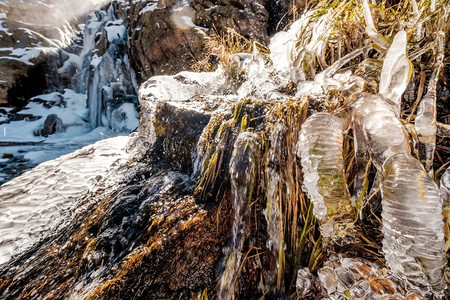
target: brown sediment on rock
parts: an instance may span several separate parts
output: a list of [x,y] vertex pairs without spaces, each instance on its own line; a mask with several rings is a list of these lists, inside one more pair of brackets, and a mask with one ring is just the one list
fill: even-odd
[[191,197],[187,197],[170,204],[168,210],[154,219],[147,231],[150,237],[145,244],[126,257],[125,261],[120,267],[116,277],[106,281],[87,297],[87,299],[109,299],[132,293],[138,298],[150,295],[156,298],[179,297],[188,298],[193,294],[206,289],[213,290],[216,276],[216,268],[220,260],[226,229],[225,223],[217,228],[216,221],[217,210],[199,206]]

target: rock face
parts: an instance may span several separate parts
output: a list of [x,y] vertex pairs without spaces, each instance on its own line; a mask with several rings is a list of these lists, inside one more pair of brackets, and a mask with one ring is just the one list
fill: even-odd
[[[268,43],[269,35],[282,28],[288,19],[287,14],[291,9],[293,3],[287,0],[279,1],[259,0],[255,1],[245,0],[230,1],[226,0],[194,0],[174,1],[142,0],[138,1],[113,1],[115,12],[119,18],[125,19],[125,25],[129,31],[128,50],[132,67],[136,70],[138,81],[142,82],[154,75],[171,74],[190,69],[198,61],[205,57],[205,39],[214,30],[220,35],[231,29],[245,37],[264,44]],[[78,54],[82,49],[80,45],[61,52],[56,49],[65,46],[61,43],[69,42],[62,32],[71,31],[75,28],[60,28],[61,15],[57,5],[51,13],[55,17],[42,26],[31,14],[32,10],[46,11],[40,0],[34,0],[27,4],[18,4],[13,0],[0,2],[0,49],[0,96],[0,103],[21,107],[25,105],[30,97],[47,92],[55,91],[62,86],[70,87],[77,70],[67,70],[63,63],[70,57],[65,52]],[[108,52],[108,37],[104,34],[96,38],[99,58]],[[22,20],[33,23],[27,26],[15,20]],[[83,6],[68,14],[83,11]],[[65,72],[57,72],[64,65]]]
[[[1,1],[0,7],[0,104],[8,104],[20,107],[24,105],[30,97],[55,88],[58,83],[56,74],[59,66],[59,55],[55,48],[55,43],[51,38],[47,38],[42,34],[49,33],[50,29],[45,27],[41,28],[25,22],[20,22],[17,20],[23,20],[18,15],[20,8],[16,6],[17,2]],[[53,34],[58,31],[53,28]],[[28,9],[24,12],[30,12]]]
[[[174,74],[184,70],[189,70],[194,63],[202,59],[205,53],[204,46],[206,36],[214,30],[219,34],[225,34],[230,28],[245,37],[266,44],[269,38],[268,30],[273,33],[279,20],[290,8],[289,1],[276,1],[260,0],[255,1],[245,0],[228,1],[224,0],[156,1],[152,0],[145,0],[141,1],[132,1],[128,13],[128,25],[130,37],[128,45],[131,59],[141,81],[155,75],[168,74]],[[269,21],[273,23],[269,27]]]
[[[210,112],[203,110],[187,110],[183,105],[173,102],[169,105],[157,104],[153,116],[149,121],[155,124],[156,140],[149,144],[147,137],[130,137],[125,159],[112,163],[110,173],[89,180],[94,190],[80,192],[79,201],[73,203],[76,208],[70,222],[66,222],[56,234],[47,235],[25,255],[14,258],[0,268],[0,293],[4,299],[35,297],[66,299],[72,297],[79,299],[143,299],[150,298],[167,299],[172,297],[191,298],[205,290],[214,288],[223,248],[226,242],[231,212],[226,195],[222,206],[204,204],[192,196],[193,186],[190,176],[192,169],[192,156],[201,134],[209,119]],[[110,140],[105,140],[74,155],[65,162],[73,166],[71,159],[76,163],[78,159],[105,155],[100,148],[105,147],[112,153],[123,152],[123,142],[120,147]],[[37,267],[32,271],[47,275],[31,280],[26,256],[35,253],[31,263]],[[47,246],[57,249],[51,257],[47,255]],[[44,198],[55,191],[49,190],[36,195]],[[221,216],[221,223],[217,224],[217,215]],[[30,171],[28,179],[32,179],[34,173]],[[50,183],[53,172],[48,173]],[[33,187],[32,183],[24,189]]]

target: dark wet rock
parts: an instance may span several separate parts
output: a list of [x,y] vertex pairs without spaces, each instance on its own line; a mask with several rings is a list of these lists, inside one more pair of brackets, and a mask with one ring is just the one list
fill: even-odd
[[155,117],[153,121],[155,128],[156,139],[155,144],[155,157],[158,161],[162,160],[168,165],[175,170],[181,171],[185,173],[192,173],[192,154],[197,144],[199,137],[210,118],[209,114],[196,111],[183,109],[166,103],[160,103],[156,108]]
[[39,135],[46,137],[50,135],[60,133],[64,131],[62,120],[55,114],[49,114],[44,122],[44,128],[39,131]]
[[[93,299],[146,299],[150,295],[155,298],[166,299],[173,297],[189,297],[208,288],[213,288],[216,276],[216,270],[227,234],[229,213],[225,210],[220,212],[224,220],[218,227],[216,221],[218,211],[216,207],[200,205],[189,195],[192,191],[188,176],[180,173],[155,170],[143,161],[119,172],[119,180],[97,192],[86,195],[94,205],[78,216],[66,227],[38,244],[25,254],[15,259],[0,270],[0,291],[3,299],[15,299],[31,297],[45,297],[61,299],[71,297]],[[106,183],[104,178],[99,178],[98,184]],[[87,200],[80,199],[80,204]],[[28,268],[30,262],[34,267]],[[94,286],[88,287],[91,282]]]
[[264,0],[252,1],[243,0],[239,1],[221,1],[214,0],[210,1],[198,0],[192,0],[188,2],[196,10],[195,19],[195,23],[203,27],[210,28],[214,28],[221,34],[225,33],[230,29],[234,30],[245,37],[258,41],[264,44],[268,42],[267,28],[268,24],[269,14],[265,6],[268,1]]
[[40,117],[32,115],[33,114],[19,113],[8,113],[7,116],[8,117],[8,121],[20,121],[24,120],[29,121],[35,120],[40,118]]
[[26,105],[31,97],[47,92],[56,91],[59,80],[57,70],[59,66],[59,57],[57,52],[49,52],[47,53],[42,53],[36,58],[27,63],[20,61],[2,58],[0,56],[0,65],[4,65],[0,70],[0,80],[3,80],[2,87],[3,92],[4,98],[10,106],[17,107],[22,107]]
[[201,56],[204,50],[204,33],[193,28],[187,28],[179,29],[172,21],[171,16],[173,13],[172,7],[168,7],[139,14],[148,4],[144,1],[131,4],[129,15],[129,31],[130,38],[128,42],[128,47],[131,60],[140,80],[142,81],[154,75],[165,74],[174,74],[182,70],[189,69]]

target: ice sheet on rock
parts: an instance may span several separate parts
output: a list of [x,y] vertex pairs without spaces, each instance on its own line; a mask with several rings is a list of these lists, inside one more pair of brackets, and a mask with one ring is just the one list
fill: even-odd
[[217,110],[221,107],[229,107],[228,103],[236,100],[236,95],[230,95],[233,91],[229,89],[227,82],[222,70],[214,72],[197,73],[191,72],[181,72],[173,76],[155,76],[146,81],[139,89],[140,115],[140,135],[151,139],[155,136],[153,122],[155,110],[159,103],[168,103],[184,109],[196,111],[212,111]]
[[130,138],[125,136],[103,140],[72,153],[42,164],[30,171],[4,184],[0,189],[0,218],[2,222],[0,226],[0,264],[7,262],[13,254],[23,251],[41,238],[53,233],[50,229],[62,222],[69,222],[74,215],[75,209],[84,210],[76,200],[82,195],[97,188],[96,183],[102,176],[114,181],[114,173],[120,165],[125,164],[129,156],[125,150]]
[[[288,79],[297,82],[300,80],[305,80],[306,75],[304,73],[302,67],[303,62],[308,60],[312,57],[316,55],[320,57],[324,48],[323,46],[331,33],[327,25],[329,16],[325,14],[313,23],[312,20],[314,13],[312,10],[303,13],[298,20],[294,22],[286,32],[279,32],[272,37],[269,48],[271,52],[270,57],[274,64],[275,69],[281,73],[287,73]],[[308,35],[300,39],[301,32]]]
[[[48,115],[55,114],[62,120],[64,128],[67,129],[70,127],[79,127],[86,129],[88,126],[86,119],[88,112],[85,107],[86,103],[86,96],[82,94],[78,94],[72,91],[66,89],[64,94],[56,93],[45,95],[36,96],[25,108],[21,113],[29,114],[36,117],[40,117],[40,119],[32,120],[12,121],[9,123],[0,124],[0,141],[20,142],[43,141],[42,137],[35,135],[35,132],[44,126],[44,122]],[[53,103],[60,101],[59,105],[54,105],[50,108],[46,108],[43,103],[33,102],[38,100],[42,100]]]
[[4,59],[15,60],[22,62],[28,65],[34,65],[33,60],[34,59],[38,58],[42,53],[56,53],[56,49],[52,48],[44,47],[37,47],[35,48],[28,47],[24,48],[13,48],[7,56],[0,56],[0,59]]
[[113,111],[111,119],[111,127],[113,131],[118,132],[130,132],[136,129],[139,125],[139,114],[136,110],[134,104],[130,103],[124,103],[118,108]]
[[123,39],[126,34],[127,31],[125,26],[121,24],[107,24],[105,28],[105,29],[107,33],[108,41],[111,43],[118,39]]
[[236,91],[237,97],[240,99],[250,96],[269,99],[285,99],[289,97],[282,93],[278,92],[279,88],[285,86],[290,83],[290,78],[283,73],[277,72],[274,68],[276,63],[266,63],[266,59],[264,57],[259,51],[256,44],[253,44],[253,54],[240,54],[235,56],[234,63],[239,65],[244,74],[244,80]]
[[5,12],[1,12],[0,15],[0,31],[7,32],[8,32],[8,28],[4,27],[3,23],[6,21],[3,21],[7,18],[7,14]]
[[445,288],[444,271],[446,263],[444,248],[444,241],[442,211],[442,205],[439,195],[438,187],[425,171],[418,160],[407,154],[397,154],[388,159],[383,166],[383,179],[381,185],[382,189],[383,221],[382,231],[384,235],[383,244],[383,250],[388,265],[394,273],[417,286],[431,286],[436,292],[440,292]]

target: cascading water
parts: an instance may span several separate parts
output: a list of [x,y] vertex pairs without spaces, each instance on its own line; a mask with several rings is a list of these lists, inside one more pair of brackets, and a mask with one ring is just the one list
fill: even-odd
[[221,276],[218,297],[221,299],[234,299],[237,272],[241,268],[243,247],[246,240],[247,208],[250,204],[249,202],[255,189],[258,165],[259,145],[258,136],[251,132],[242,132],[237,138],[233,148],[233,153],[230,162],[230,174],[233,199],[233,203],[234,217],[232,233],[232,243],[225,259],[225,268]]
[[[276,260],[276,287],[280,294],[283,294],[284,285],[283,278],[285,267],[285,243],[283,217],[283,180],[282,175],[283,159],[282,155],[283,139],[286,133],[287,129],[283,124],[279,123],[275,125],[271,134],[271,145],[267,154],[266,165],[266,195],[267,201],[265,215],[267,222],[268,239],[267,244],[267,248],[271,250]],[[273,279],[269,281],[275,281]]]
[[[58,50],[56,41],[51,48],[43,48],[40,44],[14,49],[13,53],[22,53],[22,57],[16,59],[30,65],[35,65],[36,55],[48,65],[55,65],[56,70],[51,72],[51,94],[31,95],[31,99],[25,99],[27,104],[23,110],[7,108],[4,116],[0,113],[1,142],[9,147],[1,150],[14,157],[0,164],[0,183],[17,176],[19,167],[16,161],[20,161],[29,168],[34,165],[70,152],[103,138],[131,132],[138,128],[139,122],[137,96],[137,83],[127,55],[126,44],[128,37],[123,18],[118,18],[113,3],[101,9],[105,1],[88,1],[79,4],[74,10],[67,13],[67,18],[79,17],[75,20],[65,20],[72,23],[86,21],[79,25],[83,33],[66,32],[64,36],[68,38],[70,33],[70,43],[64,42]],[[23,3],[18,7],[24,10],[23,21],[30,17],[36,24],[48,22],[62,23],[63,16],[59,10],[69,9],[74,3],[55,1],[52,11],[51,6],[41,9],[49,10],[49,16],[37,21],[31,12],[35,6],[44,5],[45,1],[35,1],[28,3]],[[12,18],[18,8],[8,6],[7,17]],[[100,8],[88,14],[88,9]],[[71,28],[76,28],[75,24],[70,23]],[[22,90],[28,90],[29,86],[24,86]],[[8,56],[6,62],[13,58]]]
[[[111,5],[106,11],[100,11],[89,14],[89,21],[84,28],[83,35],[83,50],[81,54],[82,65],[76,89],[83,93],[87,93],[87,100],[89,111],[89,122],[92,129],[101,126],[109,127],[118,132],[128,132],[137,128],[136,111],[133,107],[128,108],[126,102],[134,99],[129,96],[137,94],[137,84],[134,73],[130,65],[126,51],[127,32],[122,20],[116,20],[114,9]],[[98,43],[107,49],[96,49]],[[96,42],[100,32],[100,40]],[[123,115],[121,120],[119,114]]]

